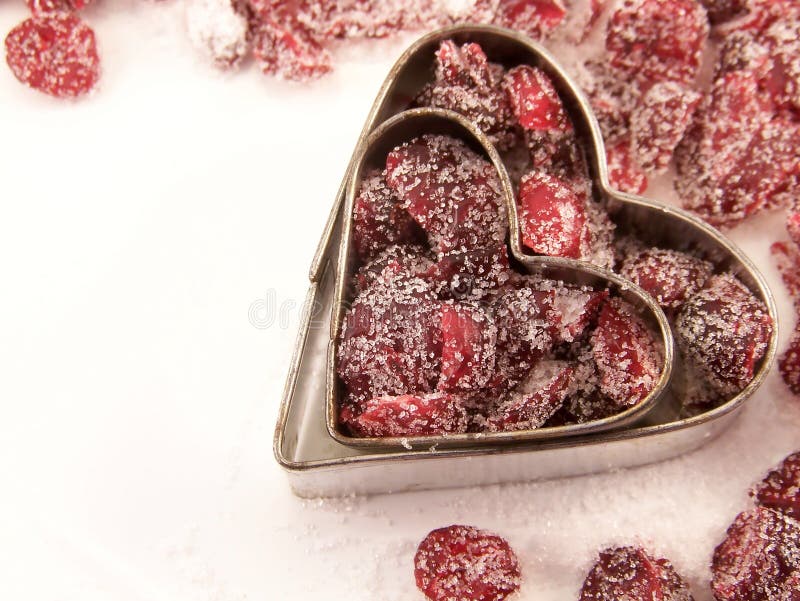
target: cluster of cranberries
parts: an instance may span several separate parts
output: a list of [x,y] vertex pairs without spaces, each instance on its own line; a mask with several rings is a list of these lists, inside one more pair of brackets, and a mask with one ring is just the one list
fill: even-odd
[[387,156],[384,169],[375,169],[364,177],[353,210],[353,245],[362,264],[353,281],[356,295],[346,315],[338,349],[338,372],[347,393],[339,413],[342,424],[358,436],[410,436],[430,434],[518,430],[598,419],[616,414],[638,403],[652,390],[662,369],[661,343],[631,305],[605,291],[570,285],[535,275],[524,275],[510,266],[506,245],[507,219],[495,167],[460,140],[441,135],[424,135],[394,149]]
[[[800,459],[800,451],[790,456],[751,491],[756,507],[738,515],[728,530],[725,538],[713,553],[711,587],[716,601],[796,601],[800,596]],[[501,601],[519,590],[521,583],[519,561],[508,543],[497,535],[468,526],[454,525],[432,531],[420,544],[414,559],[414,572],[417,586],[431,601]],[[629,546],[603,549],[588,574],[579,593],[579,601],[694,601],[690,588],[667,559],[657,558],[644,549]]]
[[[444,41],[436,53],[434,78],[416,98],[415,104],[443,108],[461,113],[480,126],[502,154],[517,189],[517,206],[523,246],[533,254],[578,259],[618,271],[621,275],[639,285],[655,299],[670,319],[684,364],[674,383],[682,402],[684,416],[694,415],[723,403],[743,389],[752,379],[760,360],[765,354],[773,327],[765,306],[731,273],[715,273],[713,264],[689,252],[650,247],[633,237],[619,234],[608,211],[592,199],[592,182],[585,167],[572,122],[550,78],[542,70],[525,64],[506,71],[501,65],[491,63],[479,45],[472,43],[458,47],[451,41]],[[686,71],[674,65],[674,73]]]

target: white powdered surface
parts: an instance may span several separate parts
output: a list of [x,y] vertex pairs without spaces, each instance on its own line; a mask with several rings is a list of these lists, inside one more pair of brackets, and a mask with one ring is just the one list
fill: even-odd
[[[273,599],[422,601],[412,577],[415,546],[431,529],[453,523],[472,524],[504,535],[518,554],[524,576],[519,601],[573,600],[598,550],[605,545],[638,542],[667,557],[690,580],[697,601],[710,601],[708,561],[729,522],[748,505],[746,488],[800,443],[800,400],[790,398],[774,370],[743,416],[724,436],[691,455],[640,469],[542,483],[329,501],[295,499],[272,455],[272,435],[314,248],[363,120],[388,67],[414,35],[388,41],[349,44],[338,50],[333,75],[301,87],[267,79],[251,66],[233,74],[220,73],[194,52],[186,34],[183,6],[174,1],[108,0],[84,14],[97,33],[104,74],[96,94],[77,103],[54,100],[21,87],[6,68],[0,68],[0,182],[2,198],[0,225],[0,400],[0,598],[51,601],[233,601]],[[779,300],[784,345],[793,322],[790,302],[769,259],[768,244],[784,232],[781,215],[758,216],[731,234],[766,274]],[[0,31],[7,31],[27,14],[22,1],[0,2]],[[654,198],[673,198],[667,177],[649,189]]]

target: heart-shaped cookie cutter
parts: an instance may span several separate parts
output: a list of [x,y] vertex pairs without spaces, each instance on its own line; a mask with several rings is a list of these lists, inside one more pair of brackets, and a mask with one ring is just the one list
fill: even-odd
[[[456,446],[484,446],[521,443],[584,435],[625,427],[639,420],[654,407],[669,383],[673,361],[673,341],[669,324],[663,312],[652,298],[632,283],[611,272],[580,261],[549,257],[524,255],[521,250],[515,230],[516,212],[513,186],[500,155],[484,134],[465,118],[451,111],[429,108],[418,108],[404,111],[386,120],[370,134],[356,152],[356,160],[348,187],[334,303],[327,371],[327,425],[330,435],[341,444],[385,450],[401,450],[409,445],[444,448]],[[424,134],[441,134],[460,139],[490,161],[496,169],[509,219],[512,257],[529,272],[577,286],[588,286],[598,289],[609,288],[633,306],[649,325],[661,338],[662,368],[651,392],[642,399],[623,411],[609,417],[576,424],[515,431],[434,435],[407,437],[354,437],[341,430],[338,417],[343,390],[336,373],[338,344],[345,317],[345,309],[352,301],[351,285],[357,268],[357,257],[353,243],[353,208],[365,173],[372,168],[382,169],[388,153],[394,148]]]
[[724,432],[739,414],[745,402],[759,388],[774,361],[777,341],[777,313],[773,297],[764,279],[749,259],[719,232],[685,211],[610,189],[600,129],[585,97],[546,49],[520,34],[492,26],[466,25],[446,28],[423,36],[402,54],[383,83],[361,132],[362,142],[379,123],[407,108],[421,86],[432,78],[433,53],[443,39],[481,43],[493,61],[503,57],[509,65],[528,63],[547,70],[562,97],[575,99],[567,106],[577,130],[591,142],[594,160],[587,161],[597,187],[610,198],[624,198],[626,210],[616,223],[638,229],[642,237],[662,246],[700,250],[722,269],[731,269],[765,304],[776,326],[767,350],[752,381],[739,394],[718,407],[691,418],[677,418],[677,411],[662,399],[656,411],[649,412],[646,421],[633,427],[576,438],[505,446],[442,449],[422,447],[395,452],[356,448],[340,444],[327,435],[326,412],[325,358],[329,340],[327,332],[334,291],[331,272],[336,269],[347,184],[357,157],[354,153],[326,223],[309,271],[310,287],[275,429],[274,455],[286,472],[296,493],[302,496],[370,493],[527,480],[575,475],[660,461],[697,448]]

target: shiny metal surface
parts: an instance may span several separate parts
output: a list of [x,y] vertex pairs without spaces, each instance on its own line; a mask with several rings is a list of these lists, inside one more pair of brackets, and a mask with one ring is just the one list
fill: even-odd
[[[338,268],[337,250],[341,242],[342,212],[349,175],[358,157],[354,154],[313,260],[310,274],[311,286],[295,351],[286,384],[274,440],[274,456],[288,474],[294,491],[301,496],[334,496],[506,482],[568,476],[659,461],[695,449],[720,434],[731,424],[748,398],[761,385],[775,358],[777,338],[776,331],[754,378],[742,392],[718,408],[688,419],[676,419],[677,408],[671,405],[669,390],[643,423],[614,432],[604,432],[560,440],[466,448],[433,448],[413,446],[399,451],[359,449],[339,443],[328,435],[326,407],[326,358],[330,335],[330,316],[334,301],[334,274]],[[361,144],[378,124],[405,108],[421,84],[430,76],[434,50],[442,39],[479,42],[492,60],[509,65],[528,63],[544,69],[554,80],[584,144],[587,164],[595,182],[595,199],[617,208],[613,218],[621,230],[632,232],[649,243],[669,248],[698,251],[720,268],[733,270],[764,303],[777,326],[777,314],[773,297],[763,277],[749,259],[719,232],[685,211],[610,189],[601,132],[584,96],[547,51],[521,35],[491,26],[457,26],[431,33],[418,40],[398,60],[383,85],[362,131]],[[520,239],[511,236],[512,251],[521,252]],[[510,213],[512,226],[517,214]]]

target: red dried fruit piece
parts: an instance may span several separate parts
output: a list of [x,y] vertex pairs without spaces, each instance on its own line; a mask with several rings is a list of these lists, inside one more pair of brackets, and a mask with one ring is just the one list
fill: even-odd
[[100,74],[94,31],[74,15],[58,12],[27,19],[11,30],[5,41],[7,63],[18,80],[39,91],[58,97],[76,97],[89,92],[96,85]]
[[768,50],[770,60],[768,74],[763,79],[761,84],[769,93],[778,108],[800,111],[800,5],[793,19],[780,20],[776,21],[766,28],[759,38]]
[[606,148],[606,156],[608,167],[609,182],[612,187],[627,193],[640,195],[646,191],[648,184],[647,176],[632,158],[630,142],[623,141]]
[[35,16],[45,13],[57,11],[64,11],[71,12],[81,10],[86,6],[92,3],[92,0],[25,0],[28,7]]
[[671,250],[652,248],[631,257],[623,263],[620,273],[641,287],[649,294],[665,309],[674,310],[680,307],[687,299],[701,289],[714,270],[712,264],[682,252]]
[[606,48],[610,55],[610,64],[619,71],[623,77],[634,77],[640,82],[676,81],[686,84],[692,83],[699,70],[702,50],[708,36],[708,23],[705,11],[696,0],[626,0],[621,8],[614,12],[608,24]]
[[641,167],[647,172],[662,173],[666,171],[675,149],[691,123],[695,111],[700,101],[700,94],[675,82],[659,82],[651,86],[639,99],[632,113],[630,123],[632,153]]
[[366,437],[417,436],[467,432],[467,417],[465,408],[458,398],[448,394],[437,392],[418,396],[407,395],[376,397],[363,403],[363,410],[357,415],[348,419],[347,424],[354,435]]
[[800,452],[795,452],[787,457],[776,469],[772,470],[756,488],[751,493],[759,505],[778,511],[796,520],[800,518]]
[[541,361],[533,368],[523,382],[510,392],[508,398],[493,411],[487,423],[488,430],[493,432],[526,430],[540,427],[558,411],[563,404],[572,387],[572,381],[575,371],[566,361]]
[[634,547],[619,547],[604,549],[584,582],[580,596],[580,601],[653,601],[693,601],[689,586],[675,570],[671,563],[667,559],[655,558],[643,549]]
[[779,360],[779,370],[784,382],[793,394],[800,395],[800,327],[796,326],[788,346]]
[[714,83],[710,95],[675,154],[678,177],[674,185],[682,198],[685,208],[695,212],[714,225],[731,225],[761,209],[773,193],[781,189],[792,176],[793,163],[791,151],[793,140],[797,135],[797,124],[772,122],[772,110],[759,91],[756,76],[747,70],[727,73]]
[[520,585],[520,569],[516,555],[505,540],[495,534],[469,526],[454,525],[431,531],[420,544],[414,558],[414,572],[417,586],[431,601],[501,601],[518,590]]
[[217,68],[228,69],[238,66],[250,51],[248,18],[235,8],[231,0],[189,0],[186,4],[186,18],[189,37],[194,47],[206,56]]
[[677,344],[686,357],[705,377],[716,390],[723,394],[735,394],[742,390],[753,378],[757,364],[766,352],[772,332],[772,323],[766,307],[749,289],[731,274],[713,275],[707,282],[704,288],[692,296],[684,303],[677,316],[674,328]]
[[331,57],[314,35],[297,22],[288,21],[280,23],[268,17],[260,20],[253,34],[253,52],[265,74],[275,75],[284,79],[294,81],[306,81],[315,79],[331,71]]
[[441,375],[438,385],[439,390],[452,392],[456,391],[467,392],[480,390],[492,381],[495,375],[497,328],[490,316],[477,306],[459,305],[444,303],[441,308]]
[[434,285],[440,297],[444,299],[469,300],[480,300],[490,292],[504,285],[509,279],[511,275],[506,245],[504,244],[499,247],[441,254],[436,265],[425,275]]
[[555,176],[543,172],[533,171],[524,176],[520,184],[518,198],[520,225],[524,245],[534,253],[552,256],[578,259],[585,255],[591,242],[591,234],[588,226],[585,203],[572,186]]
[[391,285],[395,282],[401,282],[415,276],[421,276],[435,265],[426,250],[420,246],[404,245],[393,245],[383,250],[370,261],[358,269],[355,279],[357,293],[373,286],[378,282]]
[[771,251],[783,281],[788,290],[789,294],[796,303],[800,302],[800,250],[797,245],[789,242],[777,242],[772,244]]
[[337,370],[351,397],[358,401],[380,396],[432,392],[439,377],[441,348],[439,303],[430,285],[418,277],[398,277],[377,279],[373,286],[361,292],[354,300],[344,319],[337,358]]
[[560,25],[567,13],[566,7],[558,0],[499,0],[494,19],[494,24],[519,31],[536,40],[542,39]]
[[594,321],[605,301],[609,296],[608,291],[596,291],[588,289],[580,289],[567,287],[562,284],[557,287],[554,302],[555,310],[559,317],[556,333],[557,340],[564,342],[572,342],[579,339]]
[[396,148],[386,157],[386,181],[403,201],[403,206],[428,235],[432,247],[439,252],[463,251],[497,247],[505,242],[506,230],[505,206],[502,199],[500,182],[494,166],[469,148],[461,140],[441,135],[424,135]]
[[717,601],[796,601],[800,596],[800,588],[796,587],[800,579],[800,522],[768,508],[758,507],[739,514],[728,530],[725,540],[715,549],[712,561],[712,588]]
[[373,170],[365,175],[354,203],[353,214],[353,243],[357,253],[362,260],[366,260],[393,244],[422,241],[421,232],[412,218],[400,205],[400,199],[391,188],[386,185],[384,175],[377,170]]
[[475,43],[465,44],[459,48],[452,40],[444,40],[436,53],[436,81],[425,88],[416,101],[419,105],[448,109],[463,115],[481,129],[499,150],[508,150],[516,141],[513,118],[508,99],[500,86],[503,72],[502,66],[490,64],[485,54],[479,45]]
[[650,329],[636,313],[632,306],[618,298],[612,298],[605,303],[600,311],[597,326],[591,337],[592,351],[600,377],[600,391],[621,408],[634,406],[648,394],[655,386],[662,368],[662,358],[658,343]]
[[578,172],[581,165],[576,139],[572,124],[560,98],[549,77],[540,69],[526,65],[521,65],[508,71],[503,80],[503,86],[509,99],[515,117],[524,131],[534,167],[551,171],[562,176],[569,176]]

